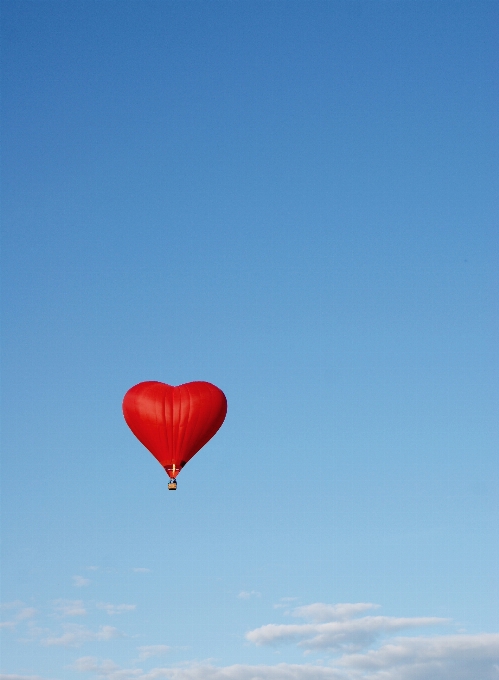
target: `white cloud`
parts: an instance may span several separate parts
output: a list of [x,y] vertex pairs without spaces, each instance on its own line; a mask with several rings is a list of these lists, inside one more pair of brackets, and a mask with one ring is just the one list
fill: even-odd
[[170,680],[345,680],[345,676],[340,674],[332,668],[309,665],[299,665],[281,664],[274,666],[259,666],[237,665],[222,667],[216,667],[209,664],[193,664],[182,667],[171,667],[155,668],[146,673],[141,669],[123,669],[110,660],[99,661],[92,657],[82,657],[71,666],[72,670],[95,674],[97,678],[104,678],[108,680],[156,680],[163,678]]
[[5,674],[0,674],[0,680],[45,680],[39,676],[31,675]]
[[99,679],[104,678],[107,680],[133,680],[136,678],[144,678],[142,669],[122,669],[110,659],[100,661],[93,657],[81,657],[74,662],[69,668],[78,671],[86,673],[93,673]]
[[25,607],[21,601],[16,601],[14,602],[2,604],[0,609],[6,610],[19,609],[19,611],[15,614],[13,619],[6,621],[0,622],[0,629],[15,628],[20,621],[25,621],[33,618],[37,612],[33,607]]
[[83,577],[79,575],[75,575],[72,577],[73,581],[73,585],[77,587],[84,587],[89,585],[90,583],[90,579]]
[[7,610],[12,609],[19,608],[24,606],[24,602],[17,600],[10,602],[1,604],[0,606],[0,610]]
[[31,607],[25,607],[16,615],[16,619],[19,621],[30,619],[34,617],[36,613],[36,609]]
[[85,568],[88,570],[91,571],[96,571],[100,568],[97,566],[89,566]]
[[54,601],[54,608],[57,614],[62,617],[83,616],[87,613],[82,600],[71,600],[59,599]]
[[388,642],[376,650],[370,650],[363,654],[346,655],[338,661],[338,665],[348,669],[346,677],[353,680],[361,679],[376,680],[448,680],[497,680],[499,676],[499,634],[486,634],[468,635],[459,634],[444,636],[400,638]]
[[121,614],[128,611],[132,611],[136,609],[136,605],[132,604],[125,604],[115,605],[108,603],[97,603],[96,606],[99,609],[104,610],[110,615]]
[[133,568],[132,571],[138,573],[150,573],[151,571],[151,569],[142,567],[135,567],[137,568]]
[[144,660],[153,657],[163,656],[171,651],[171,647],[164,645],[148,645],[146,646],[141,646],[137,648],[139,652],[139,660]]
[[289,607],[291,602],[298,600],[298,598],[296,597],[282,597],[281,599],[280,597],[280,601],[278,604],[274,604],[273,607],[275,609],[279,609]]
[[326,650],[334,652],[345,651],[353,652],[369,646],[382,635],[411,628],[440,625],[448,622],[447,619],[432,617],[418,617],[406,618],[382,616],[367,616],[359,618],[351,618],[356,614],[376,606],[369,603],[326,605],[321,602],[294,609],[294,615],[316,620],[330,619],[325,623],[287,624],[268,624],[248,632],[245,639],[258,645],[272,645],[289,642],[294,642],[308,650]]
[[13,628],[17,625],[18,622],[16,621],[8,620],[10,621],[6,621],[0,622],[0,629],[4,629]]
[[154,669],[149,673],[139,676],[139,680],[156,680],[156,678],[165,678],[169,680],[345,680],[345,677],[333,668],[306,664],[288,664],[283,663],[272,666],[258,665],[260,666],[238,665],[220,667],[204,664],[195,665],[185,668],[162,668]]
[[64,633],[59,637],[52,637],[46,638],[41,642],[47,646],[79,647],[86,642],[99,641],[104,641],[123,636],[116,628],[109,626],[101,626],[97,632],[92,631],[83,625],[73,624],[66,624],[64,627]]
[[170,680],[497,680],[499,676],[499,634],[480,634],[476,635],[460,635],[408,638],[398,638],[378,649],[363,654],[345,655],[330,666],[309,664],[245,665],[240,664],[222,667],[217,667],[207,663],[196,663],[181,667],[157,667],[146,673],[140,668],[124,669],[109,660],[99,661],[92,657],[83,657],[74,663],[71,669],[95,674],[95,677],[107,680],[156,680],[163,678]]
[[337,621],[348,619],[358,614],[371,609],[379,608],[379,605],[371,603],[342,603],[331,605],[320,603],[314,603],[314,604],[298,607],[293,610],[292,615],[296,617],[319,623]]
[[258,591],[253,590],[251,591],[242,591],[236,596],[240,599],[249,599],[252,597],[261,597],[261,593]]
[[[100,666],[98,660],[94,657],[87,656],[85,657],[80,657],[72,664],[69,667],[70,670],[74,670],[82,672],[95,672],[99,670]],[[116,664],[112,663],[116,666]]]
[[[168,654],[171,649],[168,645],[145,645],[138,647],[139,659],[129,663],[129,668],[120,666],[110,659],[99,660],[94,657],[81,657],[74,662],[70,669],[84,673],[93,680],[382,680],[499,680],[499,633],[432,635],[394,637],[392,633],[416,626],[425,626],[446,623],[446,619],[427,617],[406,618],[383,616],[360,616],[375,607],[369,603],[333,604],[316,603],[293,609],[292,614],[310,621],[300,625],[266,625],[248,633],[248,639],[261,644],[290,641],[308,649],[330,650],[337,655],[328,662],[293,664],[216,666],[209,662],[183,664],[176,666],[158,666],[147,671],[138,667],[136,663]],[[106,625],[96,631],[74,624],[65,624],[62,637],[45,637],[41,643],[50,646],[76,647],[86,642],[110,640],[124,635],[115,628]],[[0,675],[0,680],[44,680],[38,676]],[[60,606],[78,605],[79,601],[59,600]],[[374,648],[370,646],[381,635],[388,636]],[[19,613],[28,609],[21,603],[16,603]]]

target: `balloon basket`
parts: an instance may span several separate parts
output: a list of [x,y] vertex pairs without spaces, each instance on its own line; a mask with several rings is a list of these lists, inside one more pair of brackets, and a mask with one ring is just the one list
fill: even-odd
[[172,479],[168,484],[168,489],[171,490],[176,490],[177,488],[177,483],[175,479]]

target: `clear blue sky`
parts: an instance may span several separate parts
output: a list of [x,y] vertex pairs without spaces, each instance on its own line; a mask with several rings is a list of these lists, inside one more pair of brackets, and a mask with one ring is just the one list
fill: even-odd
[[[339,680],[453,680],[496,679],[499,660],[498,177],[498,86],[499,2],[383,1],[32,2],[2,1],[3,86],[2,191],[3,255],[2,678],[57,680]],[[167,475],[123,423],[121,400],[129,387],[147,379],[176,385],[194,380],[212,381],[228,395],[228,416],[219,434],[181,471],[177,493],[167,492]]]

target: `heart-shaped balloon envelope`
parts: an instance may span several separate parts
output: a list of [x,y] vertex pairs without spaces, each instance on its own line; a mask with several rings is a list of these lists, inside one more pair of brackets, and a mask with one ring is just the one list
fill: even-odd
[[126,393],[123,402],[123,414],[128,425],[136,437],[155,457],[165,469],[169,476],[174,479],[180,470],[215,434],[221,426],[225,418],[227,410],[227,401],[223,392],[213,384],[206,382],[193,382],[177,386],[172,386],[156,381],[138,383]]

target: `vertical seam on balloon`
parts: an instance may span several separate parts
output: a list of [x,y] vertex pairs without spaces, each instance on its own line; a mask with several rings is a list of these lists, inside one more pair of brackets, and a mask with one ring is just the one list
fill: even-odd
[[[184,437],[184,443],[187,438],[187,447],[190,442],[190,438],[189,434],[190,430],[190,421],[192,410],[192,400],[191,389],[189,386],[188,393],[189,397],[188,404],[188,412]],[[182,456],[179,462],[181,462],[184,457]],[[185,450],[185,445],[183,447]],[[195,410],[194,413],[195,415]]]
[[170,463],[169,456],[171,449],[171,437],[170,428],[171,418],[172,417],[168,418],[168,411],[171,410],[169,402],[171,395],[167,385],[167,388],[163,390],[163,427],[165,435],[165,456],[164,461],[166,466]]
[[162,422],[161,405],[155,397],[156,387],[155,384],[150,386],[150,390],[152,397],[154,400],[155,427],[156,441],[158,445],[158,452],[160,455],[163,448],[162,433]]
[[162,411],[163,421],[164,442],[163,443],[164,447],[164,451],[163,464],[167,464],[167,456],[169,449],[169,440],[168,425],[168,421],[166,417],[166,412],[167,390],[163,390],[163,407]]
[[182,386],[187,391],[188,399],[188,405],[187,412],[186,421],[182,429],[182,438],[180,442],[179,440],[179,445],[177,453],[178,461],[180,465],[182,458],[181,454],[185,438],[189,428],[189,422],[191,410],[191,398],[189,386],[186,384]]
[[181,447],[181,443],[184,435],[182,423],[182,408],[183,404],[182,391],[182,386],[178,386],[176,394],[178,395],[177,402],[178,400],[178,411],[177,428],[175,446],[175,462],[178,463],[179,461],[179,451]]
[[158,405],[156,399],[154,399],[154,389],[152,385],[148,385],[146,393],[150,399],[152,395],[154,407],[154,416],[155,420],[154,422],[155,430],[154,435],[155,433],[155,442],[161,444],[161,437],[159,424],[160,420],[160,416],[158,412]]
[[169,399],[170,417],[168,422],[169,436],[169,448],[170,458],[169,463],[171,464],[173,462],[175,453],[174,447],[175,443],[174,419],[175,399],[175,387],[172,387],[169,394]]
[[196,389],[198,401],[198,410],[196,415],[195,426],[193,429],[195,438],[189,442],[190,444],[189,452],[194,450],[196,454],[202,448],[199,444],[199,414],[203,411],[202,407],[203,401],[203,392],[202,392],[198,382],[196,385]]
[[178,443],[178,425],[181,406],[179,403],[180,400],[178,387],[174,386],[171,393],[171,432],[172,440],[171,451],[172,463],[176,461],[176,454]]
[[164,425],[165,421],[164,414],[164,405],[162,409],[161,400],[156,400],[155,398],[156,407],[157,429],[158,433],[159,445],[159,452],[163,460],[164,458],[164,452],[166,448],[165,435],[165,429]]

